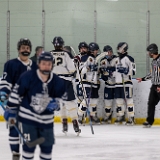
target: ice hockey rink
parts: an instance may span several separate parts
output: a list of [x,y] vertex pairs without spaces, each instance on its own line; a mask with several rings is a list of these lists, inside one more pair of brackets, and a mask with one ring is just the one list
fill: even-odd
[[[90,125],[81,126],[81,130],[82,130],[81,134],[77,137],[72,128],[72,124],[69,124],[69,131],[66,137],[61,131],[61,126],[62,127],[60,123],[56,123],[54,128],[55,132],[56,144],[54,145],[52,157],[53,160],[154,160],[160,160],[160,153],[159,149],[160,143],[160,126],[154,126],[151,128],[144,128],[140,125],[130,126],[120,125],[118,126],[113,124],[109,125],[93,125],[95,134],[93,135],[91,134]],[[6,127],[5,122],[1,122],[0,125],[1,130],[0,133],[1,141],[0,150],[1,160],[11,160],[11,153],[9,148],[8,139],[8,135]],[[38,153],[39,155],[39,148],[37,147],[35,155],[35,160],[39,160]]]

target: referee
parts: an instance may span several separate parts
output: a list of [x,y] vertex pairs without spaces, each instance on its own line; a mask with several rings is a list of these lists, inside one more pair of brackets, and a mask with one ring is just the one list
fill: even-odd
[[143,126],[147,128],[150,128],[154,122],[155,108],[158,103],[160,99],[160,54],[158,54],[158,47],[155,43],[151,44],[147,47],[147,52],[148,50],[149,57],[153,59],[151,65],[151,73],[142,78],[137,78],[138,82],[144,81],[151,80],[152,86],[151,85],[148,101],[148,108],[146,122],[143,123]]

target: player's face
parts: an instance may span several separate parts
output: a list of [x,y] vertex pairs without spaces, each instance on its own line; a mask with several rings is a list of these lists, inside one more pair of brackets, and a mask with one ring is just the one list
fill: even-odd
[[36,53],[37,56],[41,56],[39,55],[43,52],[43,48],[39,48],[37,52]]
[[80,53],[87,52],[89,50],[85,47],[81,47],[80,49]]
[[20,50],[19,48],[19,53],[24,52],[31,52],[30,47],[26,45],[21,45]]
[[150,52],[148,52],[149,57],[152,58],[153,58],[153,54]]
[[47,61],[41,60],[39,64],[39,69],[43,71],[51,71],[52,69],[52,62],[51,61]]
[[97,50],[96,50],[91,53],[96,57],[99,51]]
[[21,45],[20,49],[18,50],[20,59],[23,61],[28,61],[29,57],[30,54],[27,56],[22,55],[22,52],[26,52],[30,53],[31,52],[30,47],[26,45]]
[[108,51],[108,56],[112,56],[113,52],[112,54],[112,51]]

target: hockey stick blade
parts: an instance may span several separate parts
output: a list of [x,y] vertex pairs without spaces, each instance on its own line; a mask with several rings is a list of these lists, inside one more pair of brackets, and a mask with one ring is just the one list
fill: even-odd
[[41,137],[31,142],[27,141],[25,141],[25,143],[29,148],[36,147],[34,146],[38,145],[42,144],[45,140],[45,138],[43,137]]

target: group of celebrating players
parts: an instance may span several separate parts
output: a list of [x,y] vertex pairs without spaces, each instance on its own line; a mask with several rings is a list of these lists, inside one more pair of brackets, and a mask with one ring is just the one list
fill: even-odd
[[[112,47],[108,45],[104,46],[103,53],[100,53],[99,45],[94,42],[88,44],[85,42],[80,42],[78,48],[80,53],[76,56],[73,56],[66,46],[64,46],[64,40],[60,37],[55,37],[52,42],[54,46],[54,50],[41,53],[36,63],[29,59],[32,49],[32,45],[29,39],[25,38],[20,39],[17,45],[17,49],[19,54],[18,58],[7,61],[4,66],[4,70],[0,85],[0,100],[2,105],[8,104],[5,109],[4,116],[9,125],[9,138],[11,150],[13,154],[13,160],[20,160],[19,147],[19,134],[14,126],[16,125],[24,136],[30,141],[34,141],[40,137],[44,137],[45,141],[40,146],[40,159],[47,160],[52,159],[52,149],[54,142],[53,123],[54,111],[59,109],[60,105],[60,112],[62,120],[63,132],[68,132],[68,113],[72,121],[75,132],[79,135],[81,131],[78,125],[85,123],[86,113],[89,115],[90,120],[94,123],[100,123],[100,117],[97,116],[98,91],[100,87],[100,77],[105,83],[104,93],[105,109],[105,116],[103,120],[106,123],[111,123],[113,100],[115,100],[116,104],[117,119],[115,120],[115,124],[124,123],[127,125],[134,125],[134,115],[133,92],[132,76],[135,75],[136,68],[135,66],[134,59],[127,53],[128,45],[126,42],[122,42],[117,45],[117,51],[118,55],[114,55],[113,52]],[[22,156],[24,160],[34,159],[35,146],[30,148],[28,147],[26,143],[23,143],[23,151]],[[76,94],[73,88],[73,79],[75,79],[76,85]],[[127,115],[127,122],[125,119],[125,114]],[[75,98],[77,101],[77,106],[75,103]]]

